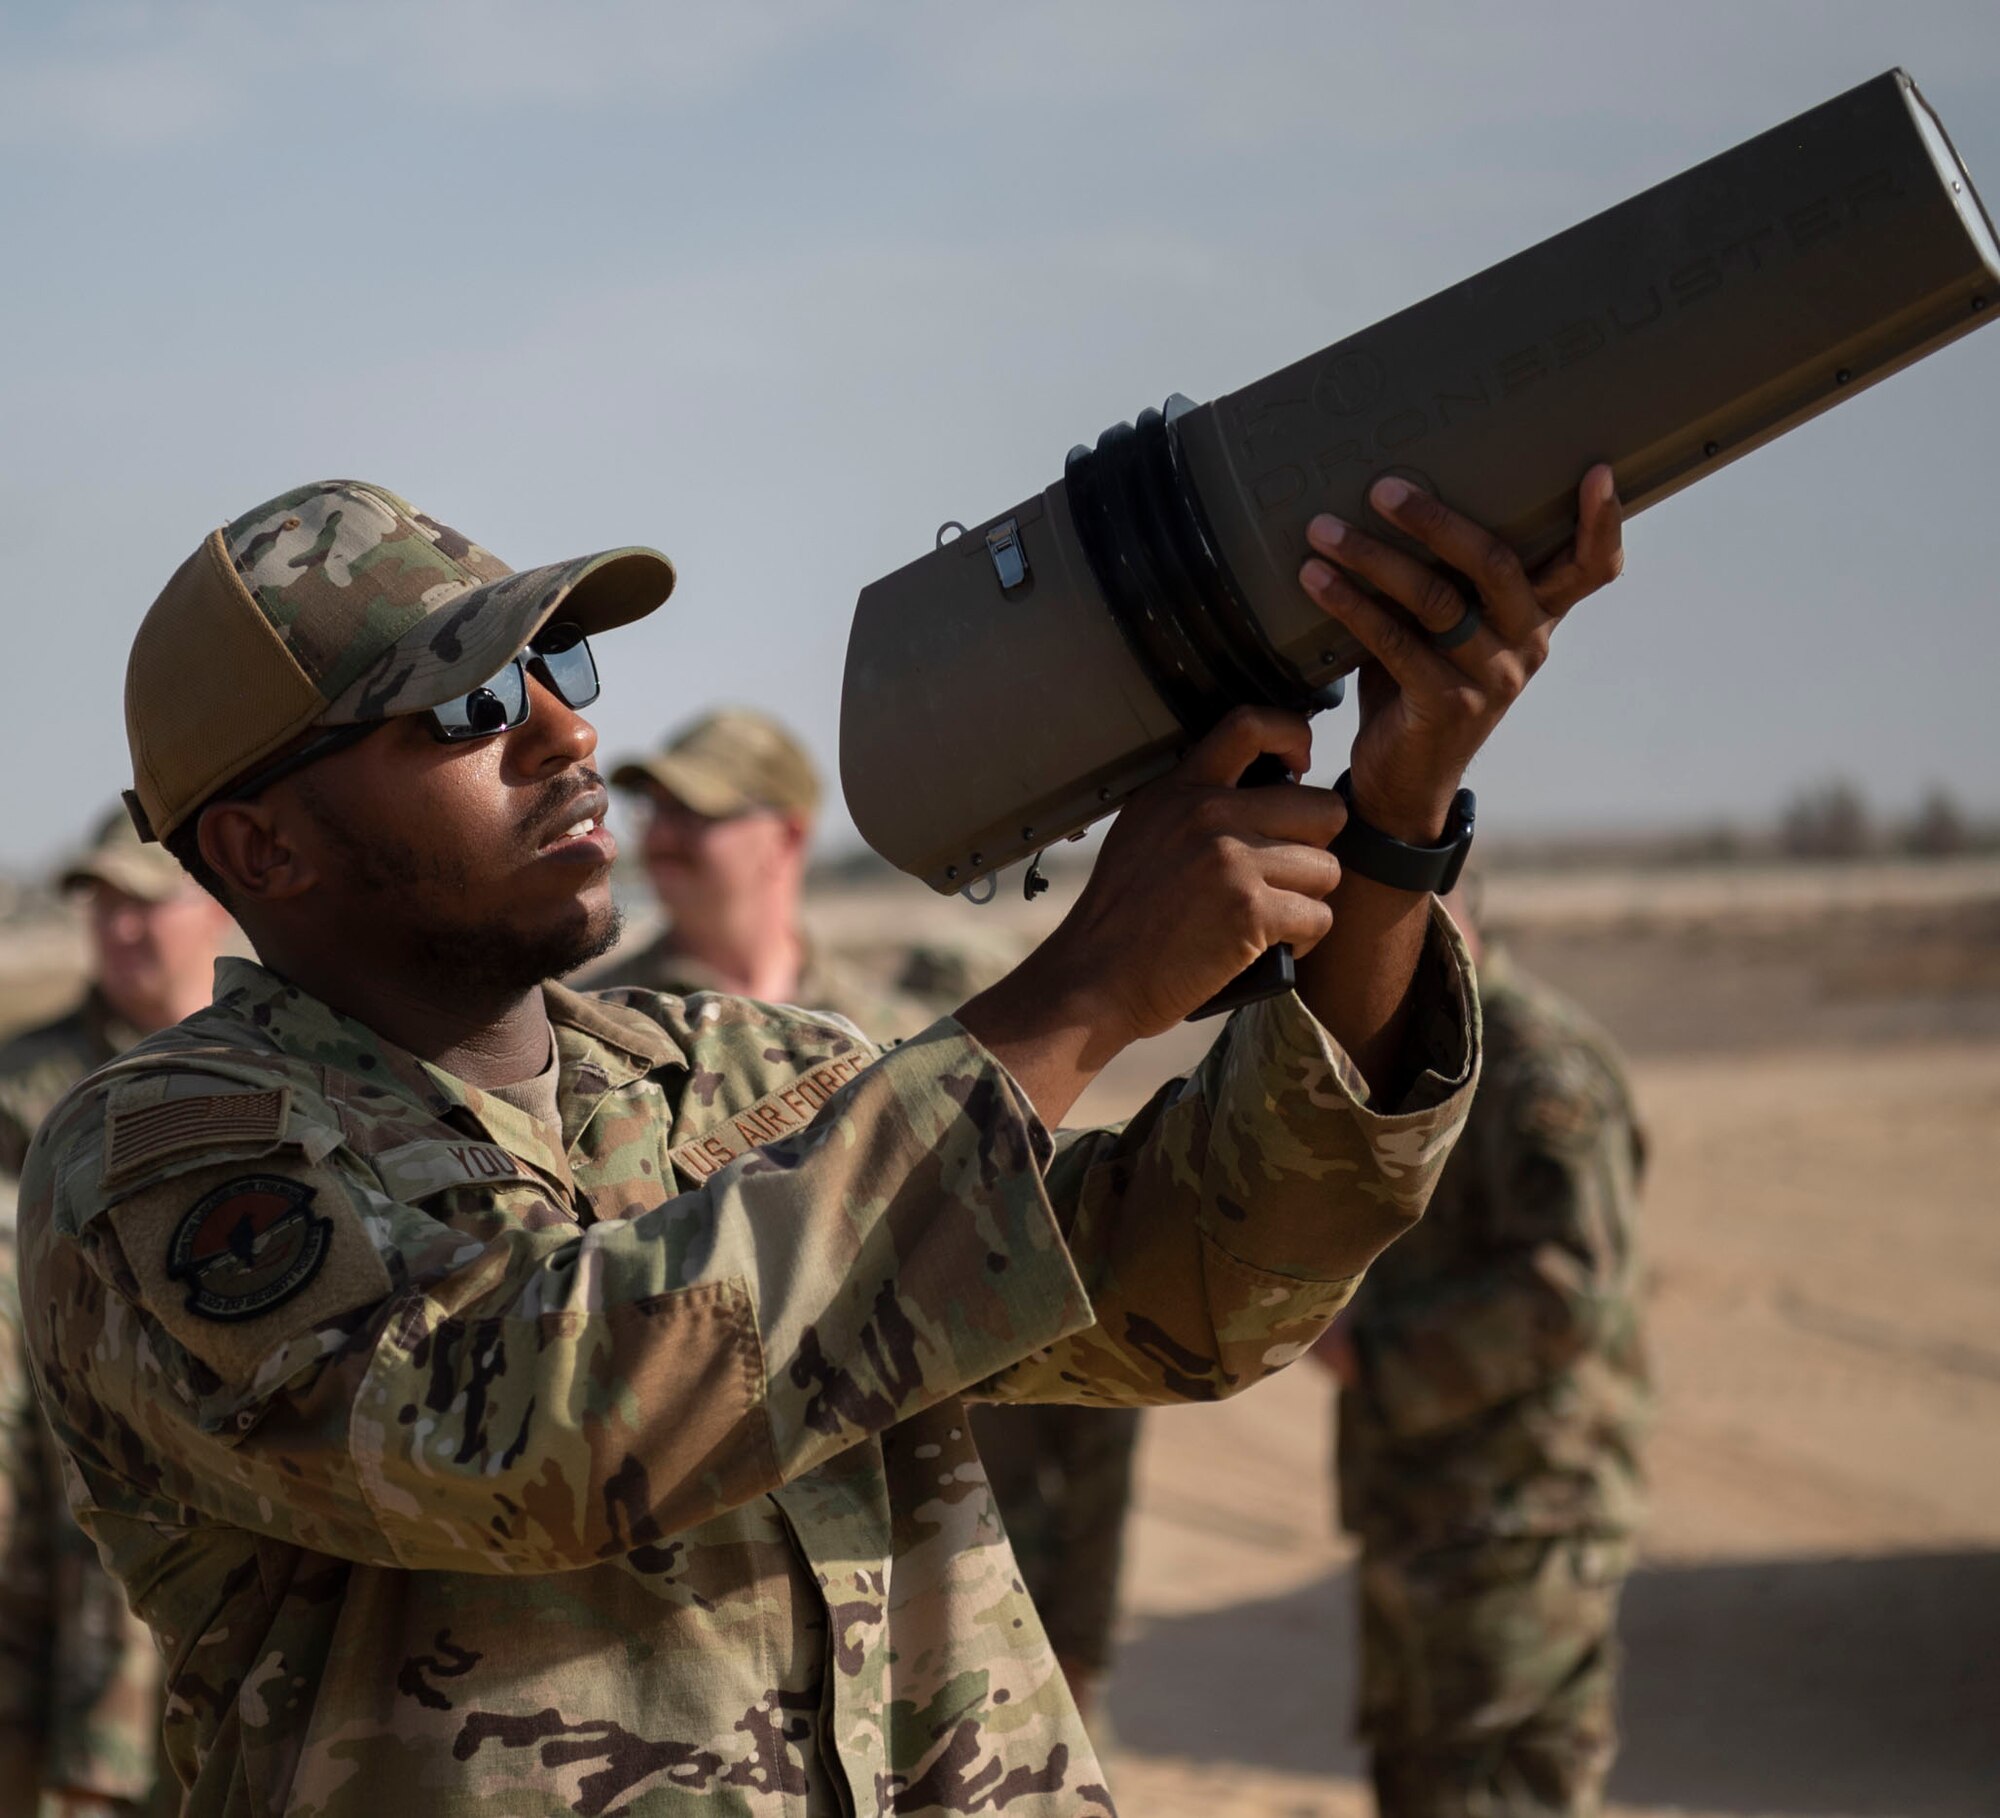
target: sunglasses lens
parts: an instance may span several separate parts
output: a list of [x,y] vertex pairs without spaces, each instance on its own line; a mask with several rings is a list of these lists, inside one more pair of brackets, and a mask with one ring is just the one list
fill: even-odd
[[589,643],[579,628],[568,623],[547,627],[533,642],[533,656],[552,691],[569,707],[578,711],[592,704],[600,693],[600,682]]
[[491,690],[483,688],[474,691],[466,697],[465,706],[468,723],[474,732],[482,735],[494,733],[504,729],[507,722],[506,711],[499,699]]
[[519,661],[511,662],[485,684],[456,699],[439,704],[430,711],[438,735],[448,742],[489,736],[519,724],[525,716],[527,704],[526,682]]

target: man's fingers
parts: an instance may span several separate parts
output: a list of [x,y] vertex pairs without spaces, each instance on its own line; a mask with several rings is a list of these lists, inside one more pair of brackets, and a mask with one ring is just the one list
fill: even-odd
[[1579,532],[1576,543],[1579,558],[1586,569],[1608,582],[1622,572],[1622,504],[1617,492],[1614,473],[1609,464],[1598,464],[1587,473],[1579,489]]
[[1534,628],[1540,616],[1527,576],[1514,550],[1494,534],[1446,506],[1434,496],[1393,475],[1377,481],[1369,492],[1370,501],[1384,516],[1467,579],[1476,590],[1494,631],[1504,642],[1516,642]]
[[1328,564],[1315,558],[1307,561],[1301,571],[1301,583],[1316,603],[1347,628],[1404,692],[1414,695],[1436,694],[1465,683],[1461,673],[1402,618],[1370,598]]
[[[1370,582],[1409,611],[1427,633],[1449,633],[1461,625],[1470,603],[1454,578],[1328,514],[1320,514],[1308,526],[1308,540],[1321,554]],[[1476,674],[1501,651],[1501,644],[1482,614],[1482,621],[1470,637],[1443,653],[1466,674]]]
[[1315,848],[1289,846],[1270,850],[1261,856],[1268,886],[1274,893],[1311,902],[1322,902],[1333,895],[1340,882],[1340,865],[1330,852]]
[[1302,954],[1322,939],[1332,926],[1333,913],[1325,899],[1332,894],[1332,888],[1299,890],[1273,886],[1262,893],[1259,903],[1258,919],[1267,948],[1282,942],[1290,944],[1296,954]]
[[1278,757],[1294,775],[1303,774],[1311,765],[1311,734],[1305,718],[1270,707],[1245,707],[1236,708],[1184,755],[1174,774],[1181,783],[1233,787],[1258,757],[1268,754]]
[[1534,591],[1543,611],[1555,618],[1619,576],[1623,569],[1622,510],[1611,467],[1603,463],[1588,471],[1579,489],[1578,531],[1570,546],[1534,575]]
[[1332,790],[1297,783],[1219,792],[1209,807],[1215,825],[1248,843],[1271,842],[1323,848],[1332,841],[1346,821],[1348,810],[1344,799]]

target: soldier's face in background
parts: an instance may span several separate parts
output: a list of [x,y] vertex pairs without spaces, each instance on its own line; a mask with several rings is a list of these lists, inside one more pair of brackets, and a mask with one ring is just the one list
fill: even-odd
[[393,719],[364,740],[288,779],[305,813],[289,816],[290,833],[313,865],[317,920],[331,923],[361,965],[372,950],[400,962],[420,960],[439,978],[475,988],[522,988],[561,975],[609,948],[620,926],[609,883],[617,846],[605,822],[608,794],[593,764],[598,739],[591,724],[531,675],[531,712],[521,726],[455,745],[437,741],[422,715]]
[[90,884],[86,898],[94,979],[114,1008],[143,1029],[152,1019],[152,1008],[207,991],[216,955],[231,925],[225,911],[191,880],[171,896],[159,902],[135,896],[101,881]]
[[661,902],[674,922],[683,926],[706,926],[726,917],[735,906],[794,889],[810,834],[810,824],[796,812],[759,808],[725,818],[701,815],[656,783],[648,788],[643,851],[648,873]]

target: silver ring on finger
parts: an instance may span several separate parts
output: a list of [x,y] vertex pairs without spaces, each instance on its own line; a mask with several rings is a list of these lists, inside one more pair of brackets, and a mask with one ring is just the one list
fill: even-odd
[[1439,651],[1449,651],[1460,647],[1472,639],[1482,627],[1483,619],[1477,605],[1468,603],[1461,618],[1445,630],[1429,634],[1429,640],[1433,648]]

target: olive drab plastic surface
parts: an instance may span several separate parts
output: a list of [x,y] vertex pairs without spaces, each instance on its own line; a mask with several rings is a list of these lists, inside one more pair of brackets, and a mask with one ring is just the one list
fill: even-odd
[[1297,587],[1308,519],[1323,509],[1384,532],[1365,500],[1373,480],[1400,472],[1503,535],[1531,562],[1557,550],[1573,531],[1576,483],[1594,461],[1611,461],[1629,515],[1990,320],[2000,293],[2000,248],[1967,174],[1909,76],[1893,70],[1307,359],[1203,406],[1177,399],[1073,453],[1063,479],[862,590],[849,643],[841,731],[842,782],[857,827],[883,857],[948,892],[1108,814],[1234,704],[1264,699],[1311,710],[1324,686],[1358,666],[1360,651]]

